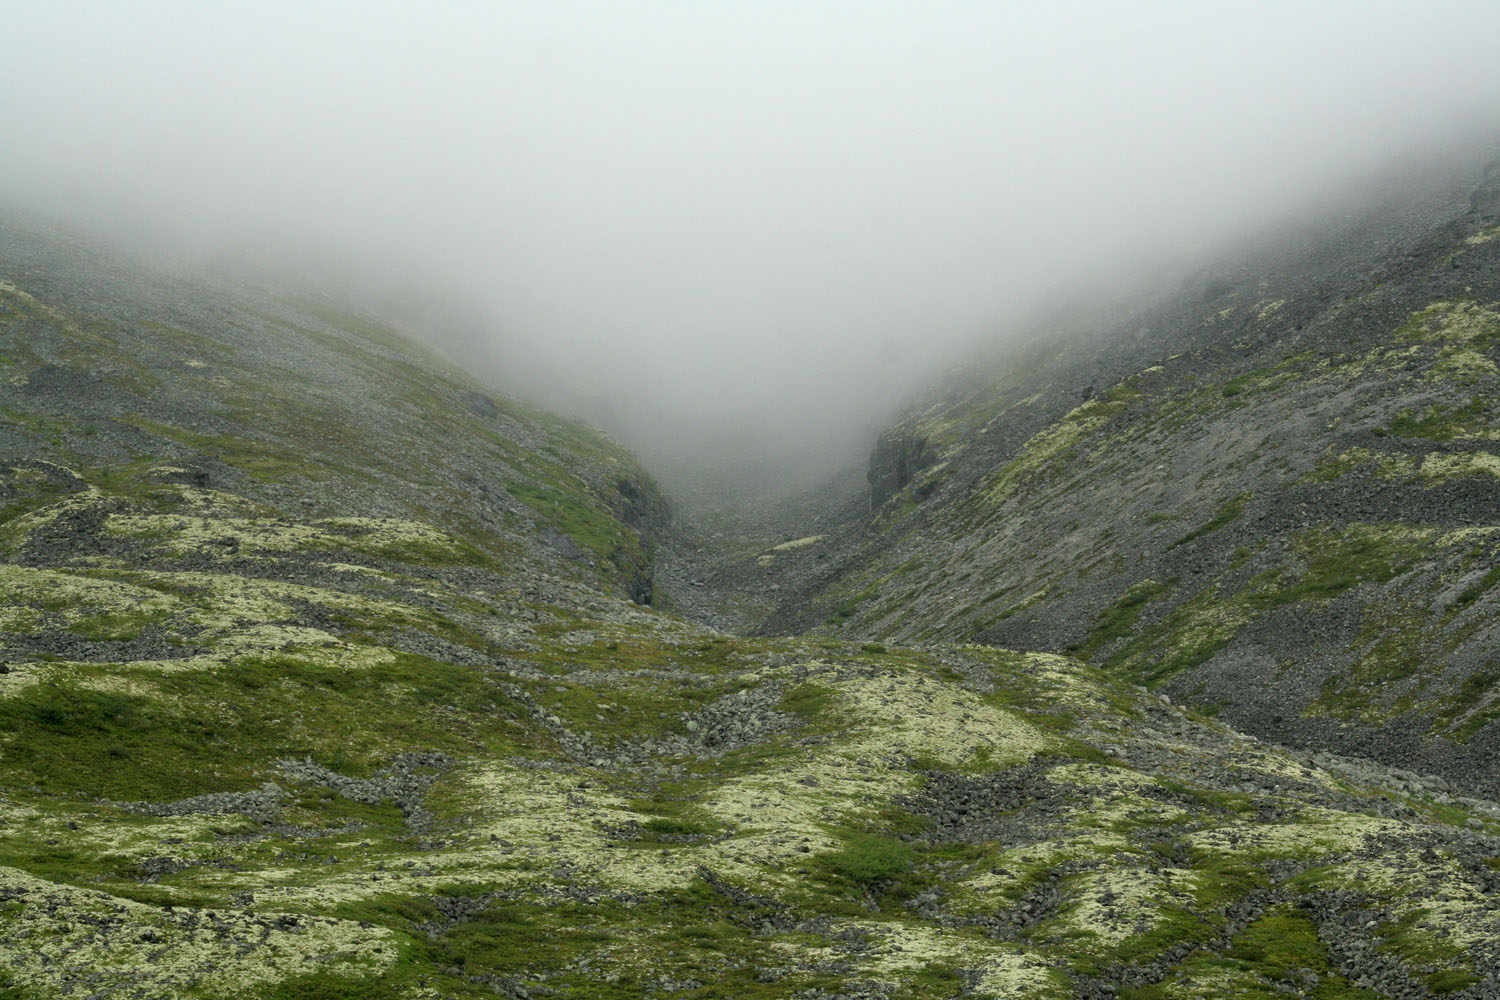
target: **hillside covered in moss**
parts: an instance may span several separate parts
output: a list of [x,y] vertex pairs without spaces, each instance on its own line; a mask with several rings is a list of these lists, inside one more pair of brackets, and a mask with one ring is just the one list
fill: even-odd
[[[1313,607],[1392,661],[1438,634],[1484,649],[1493,528],[1469,498],[1485,471],[1493,295],[1377,299],[1391,329],[1333,356],[1300,347],[1238,349],[1234,379],[1209,378],[1207,361],[1186,355],[1111,387],[1040,431],[959,500],[941,477],[979,456],[966,403],[913,418],[913,467],[865,528],[893,541],[816,607],[811,635],[752,636],[717,630],[670,611],[706,605],[662,584],[673,523],[660,491],[629,455],[598,433],[502,399],[370,317],[325,301],[166,275],[71,240],[7,225],[0,241],[0,998],[424,998],[1246,998],[1494,997],[1500,990],[1500,809],[1437,775],[1261,741],[1147,689],[1215,677],[1257,621]],[[1298,514],[1277,489],[1386,504],[1447,495],[1469,521],[1371,511],[1334,527]],[[1466,739],[1485,736],[1490,679],[1434,674]],[[1268,329],[1299,306],[1215,303],[1224,343]],[[1328,429],[1296,462],[1249,430],[1274,413]],[[1057,639],[1035,622],[1064,596],[1060,573],[1097,582],[1073,600],[1093,616]],[[752,559],[758,574],[817,559],[840,535],[783,541]],[[1342,720],[1375,710],[1395,680],[1382,687],[1328,689]],[[1459,274],[1499,246],[1484,229],[1454,235]],[[1186,426],[1202,461],[1168,469],[1167,443]],[[1374,372],[1401,371],[1404,396],[1374,401]],[[1441,621],[1399,610],[1445,586]],[[952,597],[989,588],[999,595],[964,606]],[[1205,432],[1245,431],[1237,451]]]

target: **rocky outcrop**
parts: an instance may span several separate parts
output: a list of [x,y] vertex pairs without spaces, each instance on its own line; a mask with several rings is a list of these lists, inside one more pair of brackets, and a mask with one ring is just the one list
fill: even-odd
[[1500,217],[1500,162],[1488,168],[1484,182],[1473,191],[1470,200],[1471,211],[1480,216],[1490,220]]
[[923,469],[935,464],[937,456],[925,438],[904,430],[898,430],[881,435],[870,457],[867,475],[870,492],[870,510],[877,510],[911,483]]

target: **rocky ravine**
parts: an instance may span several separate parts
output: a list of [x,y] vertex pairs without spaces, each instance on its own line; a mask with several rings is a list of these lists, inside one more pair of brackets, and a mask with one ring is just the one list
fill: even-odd
[[[827,636],[752,638],[692,623],[643,603],[672,604],[654,568],[666,515],[651,481],[603,437],[494,398],[369,320],[311,303],[163,278],[33,234],[9,232],[1,258],[0,718],[0,997],[728,997],[1261,998],[1492,997],[1500,993],[1500,810],[1431,776],[1265,744],[1067,656],[962,644],[904,647]],[[818,543],[791,538],[771,559],[808,557]]]
[[874,509],[827,529],[798,553],[762,551],[721,568],[721,577],[776,587],[780,599],[764,630],[893,642],[970,642],[1069,653],[1210,712],[1246,731],[1297,746],[1380,758],[1394,766],[1436,772],[1477,793],[1500,795],[1500,586],[1500,402],[1500,172],[1497,165],[1477,187],[1445,208],[1375,232],[1366,217],[1282,257],[1271,253],[1118,322],[1102,342],[1059,334],[967,374],[887,433],[872,454],[869,483]]

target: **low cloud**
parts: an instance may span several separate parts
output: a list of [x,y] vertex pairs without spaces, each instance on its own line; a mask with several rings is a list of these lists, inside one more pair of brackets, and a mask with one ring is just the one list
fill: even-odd
[[275,260],[304,280],[355,284],[504,387],[589,414],[650,454],[809,460],[852,453],[897,401],[976,340],[1004,338],[1056,296],[1191,261],[1241,234],[1313,212],[1398,157],[1417,164],[1494,147],[1500,104],[1500,8],[1492,3],[907,4],[787,3],[61,4],[12,1],[0,9],[0,194],[8,203],[213,260]]

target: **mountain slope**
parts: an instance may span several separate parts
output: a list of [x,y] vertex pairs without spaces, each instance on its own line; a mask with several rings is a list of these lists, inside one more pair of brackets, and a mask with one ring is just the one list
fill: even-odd
[[638,604],[666,521],[660,496],[630,458],[593,433],[491,397],[380,327],[316,303],[162,277],[54,240],[9,231],[0,263],[4,285],[0,558],[0,995],[11,997],[792,997],[1256,998],[1491,997],[1500,987],[1500,808],[1454,794],[1442,780],[1259,743],[1064,656],[965,645],[911,649],[825,638],[740,638]]
[[1492,170],[1465,210],[1421,236],[1368,246],[1356,266],[1346,241],[1187,295],[1118,326],[1156,330],[1150,343],[1170,352],[1120,378],[1098,378],[1061,406],[1058,397],[1091,370],[1070,360],[1071,343],[1010,358],[1010,368],[988,382],[958,388],[887,434],[871,458],[872,516],[817,547],[823,563],[792,591],[774,627],[904,641],[971,641],[1072,653],[1209,709],[1264,737],[1376,756],[1495,791],[1500,735],[1496,571],[1500,533],[1500,406],[1500,262],[1499,173]]
[[57,492],[96,493],[171,509],[169,483],[215,486],[270,508],[323,518],[372,517],[417,520],[441,526],[477,549],[470,557],[520,571],[548,571],[647,601],[651,593],[651,552],[666,523],[665,501],[631,457],[593,431],[489,395],[450,366],[374,321],[324,303],[242,288],[217,288],[153,272],[112,254],[10,226],[0,232],[7,272],[0,288],[0,317],[6,336],[0,372],[7,389],[0,443],[6,453],[75,469],[79,479],[43,470],[8,478],[3,501],[12,516]]

